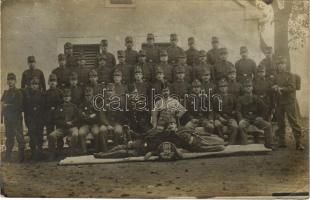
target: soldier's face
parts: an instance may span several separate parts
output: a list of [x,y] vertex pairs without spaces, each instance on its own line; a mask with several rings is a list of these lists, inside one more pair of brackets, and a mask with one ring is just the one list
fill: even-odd
[[37,83],[32,83],[31,85],[31,89],[36,90],[40,89],[39,88],[39,84]]
[[105,52],[107,51],[108,47],[105,45],[101,45],[101,50]]
[[202,79],[203,81],[208,82],[209,81],[211,77],[210,74],[204,74],[202,77]]
[[206,58],[207,60],[206,56],[200,56],[199,58],[200,62],[206,62]]
[[65,66],[66,62],[65,60],[60,60],[59,63],[60,66]]
[[146,56],[139,56],[139,58],[138,58],[140,62],[145,62],[146,60]]
[[147,40],[147,44],[152,45],[154,44],[154,39],[150,38],[148,39]]
[[244,57],[244,59],[248,57],[248,52],[243,52],[240,54],[243,59]]
[[66,55],[72,55],[73,53],[73,49],[71,48],[66,48],[68,49],[64,49],[66,50],[64,51]]
[[167,62],[168,60],[168,56],[160,56],[160,61],[163,62]]
[[130,42],[126,42],[125,45],[128,49],[131,49],[133,46],[133,42],[129,41]]
[[162,90],[162,95],[163,93],[164,98],[168,98],[170,94],[170,93],[169,89],[166,88]]
[[135,80],[140,81],[141,81],[143,76],[142,73],[135,73]]
[[157,73],[156,76],[157,80],[161,80],[160,81],[164,80],[164,74],[162,73]]
[[78,84],[78,80],[74,79],[72,79],[69,81],[71,86],[76,86]]
[[57,85],[57,81],[56,81],[52,80],[54,81],[49,81],[49,85],[51,88],[55,88]]
[[224,61],[226,61],[228,57],[228,54],[224,53],[220,54],[220,59]]
[[284,71],[286,70],[286,63],[278,63],[277,65],[279,70]]
[[219,47],[219,43],[217,42],[212,42],[212,47],[214,48],[218,48]]
[[182,80],[184,79],[185,75],[184,73],[177,73],[177,79]]
[[63,97],[64,102],[70,102],[71,100],[71,96],[67,96]]
[[115,76],[113,77],[114,83],[121,83],[122,79],[122,76]]
[[236,80],[236,74],[234,71],[233,73],[229,73],[228,75],[228,79],[231,80]]
[[29,62],[28,64],[29,68],[33,69],[34,67],[35,69],[36,63],[34,62]]
[[16,83],[16,80],[12,79],[8,79],[10,80],[7,80],[7,83],[9,87],[15,87]]
[[177,128],[177,124],[174,122],[169,122],[167,129],[173,131],[175,131]]
[[220,92],[224,94],[226,94],[228,91],[228,87],[226,86],[220,86],[219,89]]
[[125,58],[123,57],[118,57],[118,59],[120,63],[124,63],[125,62]]
[[170,39],[170,44],[174,46],[175,45],[177,45],[178,41],[177,39]]
[[201,87],[197,86],[196,86],[192,88],[192,90],[195,94],[199,94],[201,91]]
[[195,47],[195,43],[193,42],[189,42],[188,45],[190,48],[194,48]]
[[245,93],[252,93],[253,89],[253,87],[251,86],[245,86],[244,89]]
[[80,59],[79,62],[80,67],[84,67],[86,65],[86,61],[84,59]]
[[89,79],[90,82],[93,83],[97,83],[98,79],[98,77],[96,76],[91,76]]
[[105,66],[106,65],[106,61],[102,59],[100,60],[99,61],[99,66]]

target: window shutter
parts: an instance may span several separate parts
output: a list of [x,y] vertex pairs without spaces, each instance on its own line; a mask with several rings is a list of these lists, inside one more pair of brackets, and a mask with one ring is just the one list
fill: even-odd
[[73,44],[73,52],[74,56],[78,57],[82,54],[83,55],[86,62],[86,66],[92,68],[96,66],[97,60],[97,56],[99,53],[100,49],[100,45],[98,44]]

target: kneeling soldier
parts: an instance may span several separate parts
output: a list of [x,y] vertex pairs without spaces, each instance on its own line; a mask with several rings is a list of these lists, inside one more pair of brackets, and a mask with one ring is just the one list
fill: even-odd
[[22,113],[23,107],[23,95],[21,90],[16,88],[16,75],[12,73],[8,73],[7,78],[8,90],[5,90],[2,96],[1,101],[1,122],[2,124],[4,119],[6,142],[6,154],[4,160],[9,161],[11,157],[11,153],[14,145],[15,137],[18,143],[18,158],[21,163],[24,159],[24,153],[25,143],[23,133]]
[[54,118],[56,126],[56,130],[51,133],[48,137],[48,147],[51,154],[49,159],[55,159],[56,155],[56,144],[58,140],[59,142],[59,138],[63,138],[67,136],[71,137],[71,143],[70,141],[71,150],[71,154],[73,154],[77,151],[78,137],[78,129],[77,124],[79,116],[79,113],[76,105],[72,103],[71,102],[71,91],[65,88],[63,96],[63,100],[64,102],[60,105],[58,107],[55,112],[55,116]]
[[268,148],[274,149],[272,132],[271,128],[271,124],[263,119],[265,115],[266,107],[262,100],[257,96],[252,93],[253,89],[252,80],[246,79],[243,84],[244,94],[238,98],[236,107],[237,115],[237,119],[239,123],[240,130],[246,133],[250,132],[259,133],[263,130],[265,139],[265,147]]

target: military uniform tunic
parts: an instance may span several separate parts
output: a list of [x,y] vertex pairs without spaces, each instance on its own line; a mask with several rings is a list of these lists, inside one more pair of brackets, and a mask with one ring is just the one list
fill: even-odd
[[28,69],[23,72],[21,82],[21,88],[23,88],[30,87],[30,83],[31,81],[34,77],[38,78],[40,82],[39,81],[40,87],[44,92],[46,89],[46,85],[44,76],[43,72],[39,69]]
[[235,64],[235,66],[237,74],[237,80],[239,81],[243,81],[245,79],[249,78],[253,78],[255,74],[256,70],[256,63],[251,59],[239,59]]
[[168,58],[168,63],[172,65],[176,65],[178,62],[178,57],[183,54],[184,54],[184,50],[180,47],[176,46],[170,46],[167,48]]
[[126,63],[128,63],[130,65],[134,65],[138,63],[138,52],[136,50],[130,49],[126,49],[125,52],[125,59]]
[[58,67],[51,72],[57,76],[57,87],[61,89],[62,89],[68,86],[69,84],[69,80],[70,72],[71,72],[68,68],[64,67]]
[[146,60],[147,62],[152,64],[156,64],[160,62],[160,49],[154,45],[145,45],[143,48],[143,49],[146,53]]
[[199,51],[197,49],[193,48],[189,48],[189,49],[185,51],[185,52],[187,59],[187,63],[188,65],[193,67],[194,66],[198,64],[199,64]]

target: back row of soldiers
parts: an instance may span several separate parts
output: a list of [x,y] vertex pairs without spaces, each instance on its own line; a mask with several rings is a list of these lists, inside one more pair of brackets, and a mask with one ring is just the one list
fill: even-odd
[[[129,36],[125,38],[126,51],[117,51],[118,65],[113,54],[108,51],[108,40],[102,40],[97,65],[92,68],[87,67],[83,55],[77,58],[73,54],[73,45],[67,42],[64,46],[64,54],[58,55],[59,67],[53,70],[49,78],[49,89],[46,90],[45,78],[41,70],[37,68],[34,56],[28,56],[28,62],[29,68],[22,75],[21,86],[23,90],[15,89],[16,77],[13,73],[8,73],[8,81],[9,89],[5,91],[2,97],[2,110],[6,131],[6,157],[10,158],[15,136],[19,145],[19,157],[22,161],[24,157],[24,142],[22,130],[22,112],[24,112],[25,121],[30,139],[30,145],[32,157],[42,157],[43,131],[45,125],[49,140],[49,148],[54,158],[56,154],[56,145],[61,149],[63,145],[63,137],[67,135],[71,136],[70,144],[74,153],[80,149],[86,154],[86,135],[91,132],[95,137],[95,151],[106,151],[106,140],[107,134],[112,132],[120,136],[115,139],[121,140],[124,125],[128,125],[137,132],[144,134],[151,128],[157,128],[167,123],[171,117],[178,119],[180,126],[189,122],[198,123],[208,131],[223,136],[224,132],[228,132],[230,144],[236,144],[236,137],[241,137],[242,143],[246,143],[246,133],[253,129],[258,131],[263,130],[265,137],[265,147],[274,148],[270,122],[272,117],[278,122],[279,128],[277,132],[279,147],[286,147],[285,138],[285,113],[288,118],[296,140],[296,149],[302,150],[301,137],[301,129],[298,117],[298,108],[296,100],[296,92],[299,88],[300,82],[297,76],[288,72],[285,58],[279,57],[276,61],[272,55],[272,48],[268,48],[265,52],[266,57],[258,65],[248,57],[248,50],[244,45],[240,49],[241,59],[234,64],[228,61],[228,53],[226,48],[219,48],[219,41],[217,37],[212,37],[212,49],[207,52],[203,50],[199,51],[195,48],[195,41],[192,37],[188,39],[189,49],[185,51],[177,45],[178,39],[176,34],[171,34],[170,39],[171,45],[165,50],[160,50],[154,43],[154,34],[147,34],[147,44],[138,52],[133,49],[133,39]],[[153,88],[156,94],[160,94],[167,90],[171,93],[179,96],[179,103],[187,109],[186,113],[168,113],[168,117],[163,117],[164,109],[157,110],[151,114],[150,112],[138,112],[128,115],[118,112],[105,113],[96,111],[92,103],[92,98],[98,94],[102,94],[103,88],[111,95],[122,96],[126,93],[137,93],[149,97]],[[183,98],[185,94],[199,95],[203,90],[206,95],[210,91],[218,92],[222,96],[223,106],[222,112],[214,112],[194,109],[191,102],[186,102]]]

